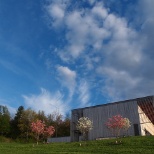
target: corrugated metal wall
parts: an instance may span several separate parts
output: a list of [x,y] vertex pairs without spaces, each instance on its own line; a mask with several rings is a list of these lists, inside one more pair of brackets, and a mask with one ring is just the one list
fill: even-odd
[[[151,111],[152,109],[151,108],[154,108],[154,96],[146,96],[148,97],[138,98],[134,99],[125,101],[118,102],[106,104],[90,107],[72,110],[71,129],[71,141],[78,141],[80,137],[81,138],[79,133],[76,129],[76,125],[79,118],[84,116],[90,118],[93,122],[94,127],[89,133],[89,140],[94,140],[98,138],[102,138],[113,137],[112,133],[109,130],[106,126],[105,123],[107,122],[108,118],[111,118],[112,116],[120,114],[121,115],[129,119],[131,123],[131,127],[129,129],[127,133],[127,135],[131,136],[138,135],[142,135],[141,132],[141,128],[139,115],[138,108],[139,103],[143,104],[144,101],[144,106],[149,105],[145,103],[150,102],[146,100],[151,100],[150,103],[151,101],[153,107],[151,107],[149,108],[151,109],[147,111],[149,112],[151,113],[145,113],[150,115],[147,116],[152,117],[149,119],[154,119],[153,111]],[[154,120],[152,120],[152,121],[154,125]]]
[[48,142],[70,142],[70,136],[66,137],[62,137],[52,138],[48,138]]
[[[93,121],[94,129],[90,131],[89,136],[89,140],[93,140],[97,138],[102,138],[111,137],[113,136],[109,129],[107,128],[105,124],[109,118],[113,116],[118,114],[122,115],[122,116],[127,118],[131,121],[131,125],[132,125],[128,131],[128,135],[134,135],[134,131],[133,124],[138,124],[139,127],[139,119],[137,102],[135,101],[131,101],[129,102],[120,103],[116,103],[105,105],[100,106],[96,107],[86,108],[83,110],[83,116],[88,117]],[[140,132],[140,127],[139,130]],[[123,135],[125,134],[120,134]]]
[[71,119],[71,123],[70,127],[72,127],[70,129],[71,141],[79,141],[80,139],[80,134],[78,130],[76,129],[76,125],[78,121],[79,118],[82,117],[83,117],[83,109],[75,109],[77,110],[73,110],[72,113]]

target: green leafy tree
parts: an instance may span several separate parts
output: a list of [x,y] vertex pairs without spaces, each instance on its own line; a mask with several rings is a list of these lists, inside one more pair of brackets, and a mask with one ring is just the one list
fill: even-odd
[[24,110],[22,113],[22,115],[19,120],[18,127],[21,133],[20,135],[22,138],[26,138],[27,142],[29,138],[30,137],[32,136],[31,131],[31,123],[37,119],[37,113],[29,108],[29,109]]
[[8,135],[8,134],[10,130],[10,114],[7,107],[5,106],[0,105],[0,131],[1,135],[5,135],[4,136]]
[[38,111],[37,115],[37,119],[38,119],[46,123],[48,123],[48,121],[47,116],[46,116],[44,111]]
[[22,114],[24,111],[24,107],[22,106],[21,105],[18,109],[16,114],[15,115],[14,119],[11,120],[11,132],[10,137],[14,138],[14,139],[19,137],[21,134],[22,133],[19,127],[19,123],[22,116]]
[[61,126],[63,121],[62,120],[62,116],[58,111],[54,111],[52,114],[48,115],[48,121],[49,125],[53,125],[55,129],[55,132],[54,137],[60,137],[61,136],[60,131]]
[[66,136],[70,136],[70,119],[71,118],[67,117],[65,119],[61,121],[60,126],[59,124],[58,135],[59,137]]

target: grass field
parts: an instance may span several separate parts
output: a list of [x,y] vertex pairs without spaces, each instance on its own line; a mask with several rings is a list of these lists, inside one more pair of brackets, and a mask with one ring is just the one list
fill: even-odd
[[[9,142],[11,143],[1,141],[0,144],[0,154],[154,154],[154,139],[153,135],[148,137],[131,137],[123,138],[121,139],[122,143],[120,144],[115,144],[115,139],[111,139],[96,141],[81,142],[65,143],[58,143],[42,144],[36,145],[36,143],[33,147],[33,143],[25,144],[21,143]],[[82,144],[80,147],[80,143]]]

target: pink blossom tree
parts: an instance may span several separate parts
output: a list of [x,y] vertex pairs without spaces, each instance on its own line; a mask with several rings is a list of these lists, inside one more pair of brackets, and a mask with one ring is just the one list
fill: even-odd
[[34,132],[37,143],[38,145],[38,142],[41,134],[42,135],[44,132],[45,124],[40,120],[35,121],[37,122],[32,122],[31,125],[32,132]]
[[55,132],[55,128],[52,126],[48,126],[50,127],[46,127],[44,131],[44,137],[46,141],[48,137],[52,136]]
[[128,129],[130,126],[130,122],[128,118],[124,118],[120,115],[114,115],[116,116],[111,116],[113,117],[109,118],[106,124],[107,128],[109,128],[116,137],[118,137],[120,133],[120,132],[122,129],[127,130],[128,130]]
[[32,122],[31,124],[31,128],[32,132],[34,132],[37,143],[37,145],[41,135],[44,136],[45,140],[46,139],[52,135],[54,134],[55,130],[53,126],[46,127],[46,125],[40,120],[35,121],[37,122]]

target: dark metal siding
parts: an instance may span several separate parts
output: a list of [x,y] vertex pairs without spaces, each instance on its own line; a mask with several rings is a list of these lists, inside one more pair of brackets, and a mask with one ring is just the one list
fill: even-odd
[[[78,131],[76,129],[76,124],[79,118],[83,116],[86,117],[90,118],[93,122],[94,127],[89,133],[89,138],[90,140],[94,140],[98,138],[101,138],[112,137],[112,135],[110,131],[108,129],[105,124],[109,118],[115,115],[119,114],[129,119],[131,123],[131,126],[127,133],[129,134],[127,135],[133,136],[135,135],[134,124],[138,124],[138,132],[140,136],[141,134],[141,129],[139,117],[138,108],[138,104],[137,102],[142,100],[143,101],[147,99],[151,99],[154,100],[154,96],[149,96],[145,97],[139,98],[129,100],[112,103],[99,105],[95,106],[77,109],[72,110],[71,129],[71,141],[78,141],[80,137],[80,135]],[[153,105],[154,107],[154,102]]]
[[[93,121],[94,129],[90,131],[89,135],[89,139],[92,140],[96,139],[97,138],[101,138],[112,137],[112,135],[108,128],[107,128],[105,124],[109,118],[115,115],[119,114],[123,116],[124,117],[129,118],[132,124],[139,124],[139,120],[138,109],[136,101],[134,101],[130,102],[117,104],[114,104],[106,106],[101,106],[94,108],[88,108],[83,110],[83,116],[88,117]],[[132,126],[128,131],[128,135],[134,135],[134,130]]]

